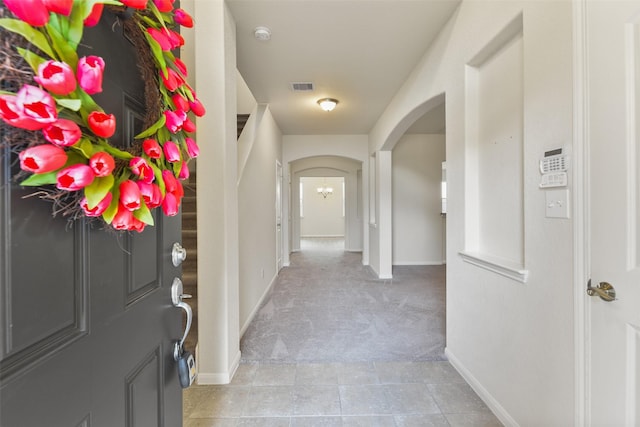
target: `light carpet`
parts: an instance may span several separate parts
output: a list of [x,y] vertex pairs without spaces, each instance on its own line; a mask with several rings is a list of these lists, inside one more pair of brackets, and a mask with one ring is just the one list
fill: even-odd
[[256,361],[285,363],[306,362],[421,361],[445,360],[445,266],[410,266],[394,267],[392,280],[378,280],[369,268],[362,265],[361,254],[336,250],[332,243],[318,246],[303,246],[303,251],[292,254],[290,266],[283,269],[270,292],[241,340],[242,362]]

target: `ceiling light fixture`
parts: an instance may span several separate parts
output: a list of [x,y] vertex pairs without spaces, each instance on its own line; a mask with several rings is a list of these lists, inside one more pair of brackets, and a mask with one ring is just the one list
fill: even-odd
[[317,101],[317,102],[321,108],[325,111],[329,112],[333,110],[335,108],[339,101],[337,99],[331,98],[322,98]]
[[271,36],[271,30],[267,27],[261,26],[254,28],[254,37],[258,40],[262,41],[266,41],[270,40]]

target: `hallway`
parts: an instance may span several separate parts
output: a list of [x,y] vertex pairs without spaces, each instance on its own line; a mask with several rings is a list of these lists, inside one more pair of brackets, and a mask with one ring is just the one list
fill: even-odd
[[184,392],[184,427],[246,426],[500,426],[500,423],[444,357],[445,289],[443,266],[422,266],[396,267],[392,281],[377,280],[369,270],[361,264],[360,254],[341,251],[339,241],[302,241],[302,251],[292,254],[292,265],[282,270],[273,288],[242,339],[242,362],[231,384],[222,386],[194,386]]

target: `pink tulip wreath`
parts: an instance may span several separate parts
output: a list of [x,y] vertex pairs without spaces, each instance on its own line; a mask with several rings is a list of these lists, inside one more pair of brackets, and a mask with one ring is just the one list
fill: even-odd
[[[24,84],[16,93],[0,91],[0,118],[9,125],[26,130],[41,132],[44,139],[19,151],[20,169],[31,174],[20,183],[24,186],[55,186],[57,192],[72,192],[78,212],[88,217],[100,217],[114,229],[142,231],[146,226],[154,223],[151,210],[160,207],[166,216],[177,215],[184,192],[180,181],[189,177],[188,160],[197,156],[200,148],[189,135],[197,130],[188,113],[203,116],[206,111],[186,81],[187,71],[185,64],[171,52],[184,44],[184,39],[173,29],[177,26],[193,27],[193,20],[183,9],[174,9],[173,0],[2,0],[17,19],[0,18],[0,27],[23,37],[38,50],[18,48],[18,52],[33,70],[33,84]],[[129,9],[151,52],[157,77],[155,85],[159,91],[159,111],[152,124],[135,138],[141,141],[132,152],[121,150],[109,144],[108,139],[114,134],[117,125],[115,117],[95,103],[91,96],[101,92],[105,61],[99,56],[78,57],[77,50],[84,28],[98,24],[105,6]]]

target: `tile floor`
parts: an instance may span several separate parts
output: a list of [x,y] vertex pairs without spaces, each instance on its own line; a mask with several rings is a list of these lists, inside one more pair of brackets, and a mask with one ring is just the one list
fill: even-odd
[[502,426],[498,420],[449,363],[433,362],[312,363],[278,364],[253,363],[241,364],[231,384],[222,386],[193,386],[184,392],[184,427],[224,427],[231,426],[292,427],[336,426],[353,427],[458,426]]

